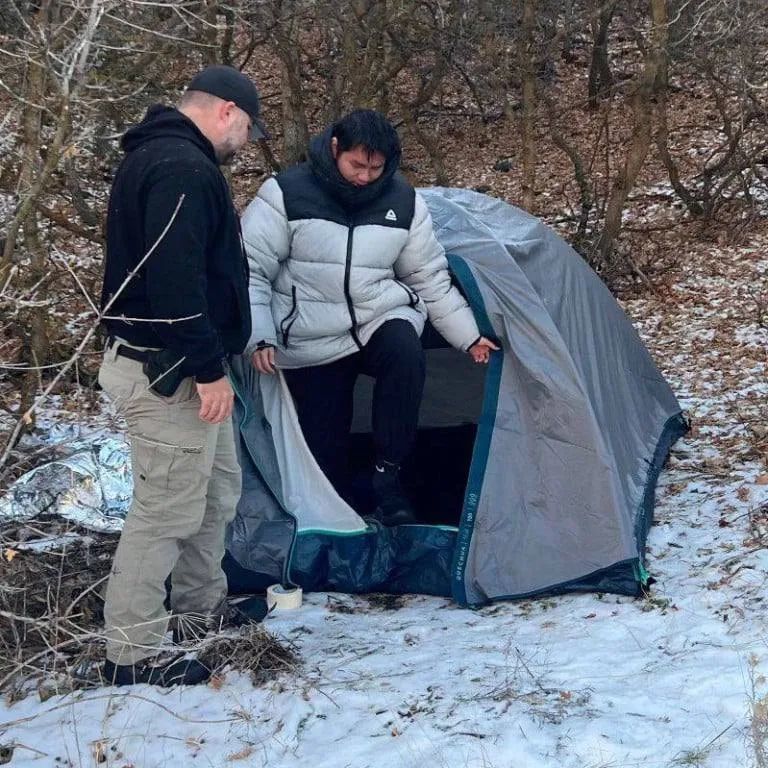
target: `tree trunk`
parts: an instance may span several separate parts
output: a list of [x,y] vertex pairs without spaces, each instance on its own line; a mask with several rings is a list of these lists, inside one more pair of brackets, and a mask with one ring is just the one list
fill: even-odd
[[272,47],[280,61],[281,67],[283,150],[282,167],[289,166],[302,160],[306,153],[309,142],[309,134],[302,81],[301,51],[299,37],[299,23],[294,9],[289,6],[284,13],[282,4],[277,4],[275,24],[272,35]]
[[667,119],[668,97],[668,56],[665,55],[659,64],[656,83],[656,101],[657,117],[656,146],[662,161],[666,169],[672,186],[675,192],[685,205],[692,216],[701,216],[704,212],[704,208],[700,201],[695,198],[693,194],[682,182],[680,178],[678,168],[669,150],[668,125]]
[[439,186],[447,186],[449,183],[449,177],[445,166],[443,154],[440,147],[438,135],[433,134],[429,134],[420,128],[415,113],[406,107],[403,111],[403,119],[409,131],[418,142],[423,146],[430,158],[435,174],[435,184]]
[[544,93],[543,101],[547,108],[550,128],[550,136],[554,145],[562,151],[569,159],[573,167],[574,176],[580,192],[580,212],[577,226],[577,230],[572,242],[574,248],[584,256],[587,248],[589,217],[594,204],[594,196],[591,183],[585,168],[583,159],[575,145],[566,138],[566,133],[557,123],[555,106],[551,99]]
[[534,32],[535,26],[536,0],[524,0],[521,30],[521,39],[519,43],[519,63],[522,85],[522,114],[521,118],[522,150],[522,207],[529,212],[534,213],[535,209],[536,153],[535,119],[536,99],[536,76]]
[[45,163],[40,170],[22,201],[8,227],[5,247],[0,264],[0,270],[4,270],[11,263],[19,231],[24,224],[28,216],[34,214],[37,201],[43,190],[51,174],[58,164],[62,153],[64,141],[68,137],[70,130],[70,105],[68,97],[62,96],[61,107],[56,119],[58,123],[55,135],[48,149]]
[[305,155],[309,142],[309,131],[306,118],[299,57],[296,47],[288,49],[284,48],[281,53],[282,125],[283,129],[283,165],[288,166],[299,162]]
[[218,12],[225,18],[224,29],[220,49],[220,54],[221,62],[226,65],[234,66],[232,47],[234,42],[236,18],[234,10],[228,7],[219,5]]
[[203,42],[202,51],[202,60],[204,66],[216,64],[219,55],[218,40],[217,13],[217,0],[204,0],[200,12],[200,36]]
[[[42,122],[42,113],[40,107],[45,102],[46,72],[40,63],[30,58],[26,67],[26,85],[22,110],[22,158],[18,182],[18,190],[20,205],[15,218],[9,227],[2,260],[4,265],[10,263],[15,247],[19,231],[23,231],[26,246],[33,260],[33,267],[39,272],[44,257],[42,246],[39,239],[36,212],[32,207],[28,208],[23,216],[20,215],[25,201],[32,193],[41,163],[40,154]],[[35,26],[47,24],[47,9],[39,9],[34,22]]]
[[616,7],[616,2],[609,0],[598,0],[601,4],[595,8],[592,20],[593,38],[593,46],[588,81],[588,102],[590,109],[597,109],[600,100],[610,93],[613,83],[608,57],[608,32]]
[[615,242],[621,228],[623,210],[629,193],[633,187],[647,155],[652,137],[653,97],[659,85],[659,75],[666,66],[668,25],[667,0],[650,0],[650,6],[652,23],[651,42],[633,101],[633,111],[634,125],[623,165],[614,181],[607,206],[604,227],[596,247],[597,262],[611,270],[616,266],[612,259]]

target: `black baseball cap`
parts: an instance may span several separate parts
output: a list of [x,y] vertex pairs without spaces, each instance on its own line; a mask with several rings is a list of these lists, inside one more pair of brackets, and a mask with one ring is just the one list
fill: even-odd
[[224,100],[233,102],[250,117],[252,124],[250,136],[251,140],[268,139],[270,136],[259,117],[260,111],[260,104],[257,90],[250,78],[235,68],[225,65],[211,65],[197,74],[189,84],[188,89],[208,93]]

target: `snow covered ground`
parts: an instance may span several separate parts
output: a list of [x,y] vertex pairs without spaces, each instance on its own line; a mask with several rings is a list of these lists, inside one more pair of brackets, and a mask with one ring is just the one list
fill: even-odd
[[676,766],[739,768],[768,765],[768,628],[764,598],[768,558],[768,483],[761,443],[767,435],[765,353],[767,337],[755,300],[768,268],[766,241],[755,236],[747,247],[700,250],[664,295],[628,301],[626,306],[695,422],[691,435],[674,447],[670,465],[660,478],[655,526],[649,537],[648,569],[655,579],[649,598],[637,600],[609,595],[576,595],[496,604],[477,611],[460,610],[448,600],[418,596],[384,599],[334,594],[308,595],[302,610],[273,615],[265,622],[270,631],[295,645],[304,660],[299,668],[255,689],[247,677],[231,673],[219,685],[163,691],[144,686],[83,692],[44,701],[32,695],[14,705],[0,704],[0,744],[15,745],[12,766],[108,766],[142,768],[180,765],[339,768],[408,768],[419,766],[462,768],[669,768]]

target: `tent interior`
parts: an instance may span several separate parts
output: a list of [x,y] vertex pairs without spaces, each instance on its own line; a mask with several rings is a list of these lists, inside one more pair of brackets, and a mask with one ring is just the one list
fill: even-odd
[[[403,465],[401,475],[403,487],[416,512],[418,522],[435,525],[458,526],[461,517],[466,486],[473,453],[477,424],[481,414],[486,367],[475,363],[468,354],[455,350],[427,323],[422,339],[426,360],[426,379],[415,445],[409,458]],[[371,405],[374,382],[369,376],[359,376],[355,392],[354,412],[350,450],[350,469],[353,478],[349,501],[361,516],[371,515],[375,506],[370,485],[371,470],[374,463],[374,450],[371,432]]]

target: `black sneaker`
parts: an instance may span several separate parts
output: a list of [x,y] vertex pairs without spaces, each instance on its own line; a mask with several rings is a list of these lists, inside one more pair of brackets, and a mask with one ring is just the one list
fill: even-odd
[[198,660],[181,657],[175,657],[164,663],[158,662],[153,664],[151,659],[132,665],[118,665],[106,659],[103,670],[104,678],[107,685],[125,686],[144,683],[164,687],[170,687],[178,685],[195,685],[207,682],[211,675],[211,670]]
[[389,527],[412,523],[417,520],[412,506],[402,490],[399,478],[400,465],[382,462],[375,466],[372,479],[372,486],[377,505],[374,515],[383,525]]

